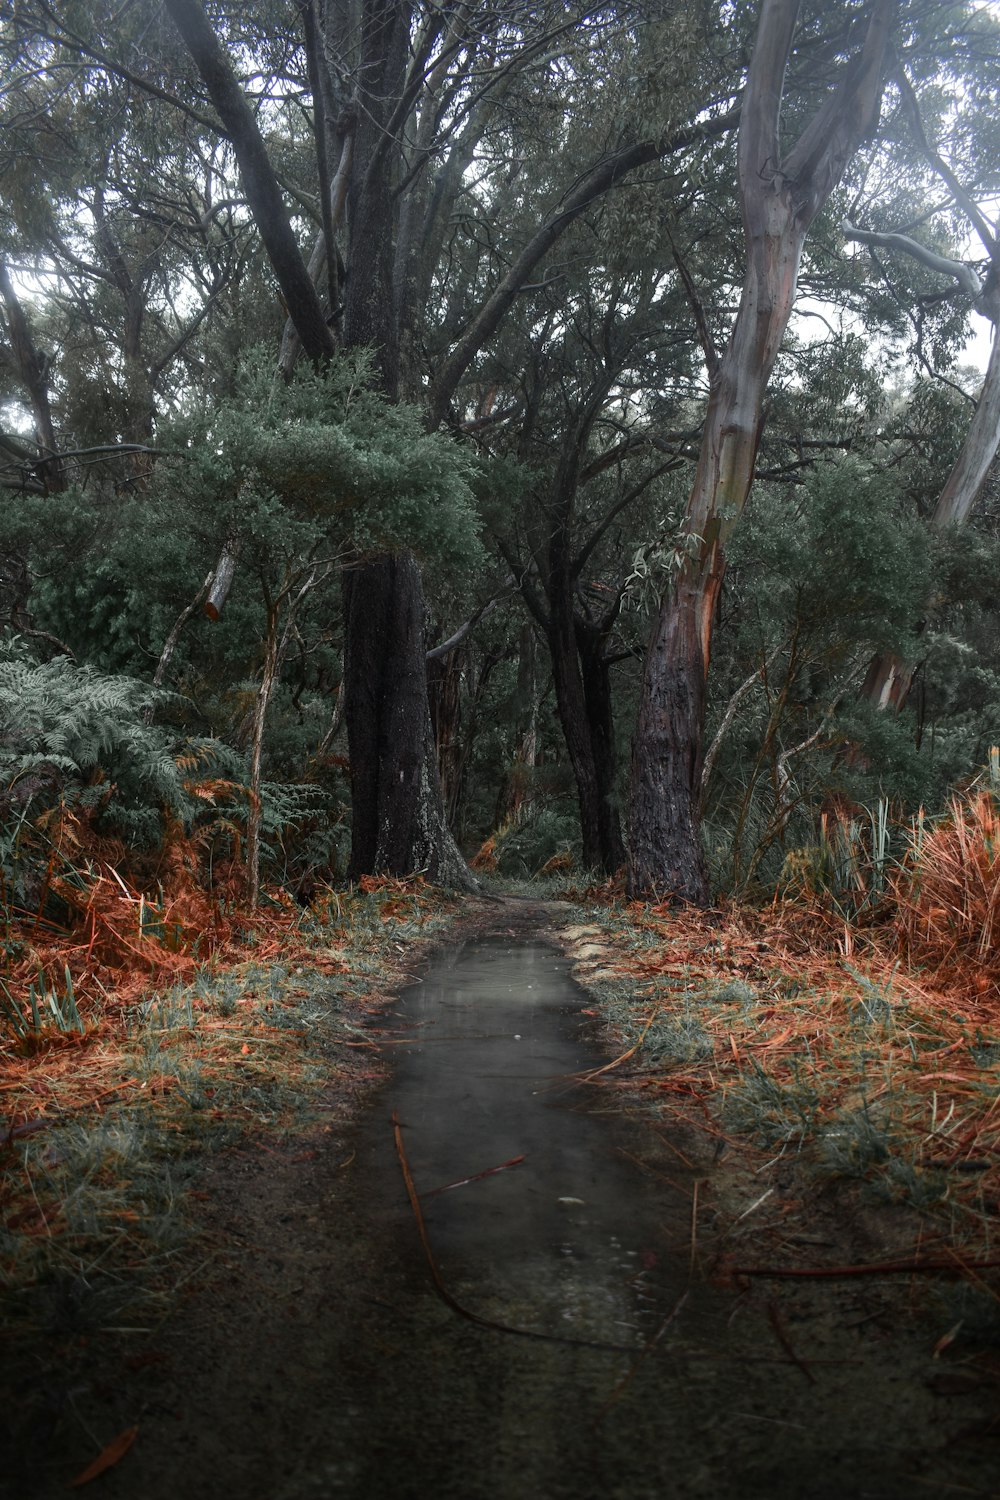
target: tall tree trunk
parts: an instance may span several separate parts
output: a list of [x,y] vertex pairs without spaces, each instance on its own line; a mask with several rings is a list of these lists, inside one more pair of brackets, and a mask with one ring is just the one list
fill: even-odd
[[580,816],[583,866],[591,870],[604,868],[601,834],[600,794],[584,690],[578,659],[571,600],[568,611],[558,608],[557,601],[553,599],[548,635],[558,716],[562,727],[575,778]]
[[427,662],[428,695],[438,768],[446,811],[450,822],[454,823],[460,799],[465,759],[461,736],[462,716],[462,684],[464,652],[458,648],[441,657],[432,659]]
[[614,742],[612,709],[607,668],[601,659],[601,642],[587,639],[580,622],[574,619],[571,599],[563,610],[552,600],[553,607],[547,630],[558,714],[574,773],[581,821],[582,861],[585,867],[612,875],[623,866],[625,855],[620,818],[614,791]]
[[[410,554],[358,563],[345,587],[346,643],[345,708],[352,765],[353,838],[351,868],[353,875],[383,871],[399,875],[423,868],[433,878],[468,887],[475,885],[446,827],[430,729],[423,641],[423,597],[419,569]],[[345,289],[345,343],[373,346],[381,385],[391,400],[399,396],[399,332],[393,309],[394,180],[392,167],[396,141],[386,126],[402,91],[408,52],[409,8],[404,0],[364,0],[361,21],[361,52],[355,134],[348,196],[350,277]],[[336,352],[336,344],[288,220],[277,181],[252,112],[199,0],[165,0],[165,5],[197,65],[234,147],[247,199],[305,354],[320,362]],[[327,14],[331,26],[339,20],[332,5]]]
[[[1000,445],[1000,308],[990,312],[994,322],[994,340],[983,386],[974,414],[957,459],[928,523],[936,532],[963,525],[972,511]],[[880,709],[901,710],[908,699],[916,667],[914,662],[905,660],[895,652],[883,650],[873,658],[861,689],[862,698]]]
[[617,765],[610,669],[605,653],[606,636],[602,629],[576,618],[576,637],[592,751],[597,794],[598,834],[600,849],[600,866],[606,874],[613,875],[625,865],[625,847],[622,832],[622,823],[615,783]]
[[[429,714],[424,636],[424,601],[420,569],[410,553],[360,562],[345,575],[345,710],[352,775],[352,877],[383,871],[399,877],[421,869],[434,881],[471,888],[475,884],[447,827]],[[407,55],[409,7],[398,0],[364,0],[358,116],[348,202],[350,228],[344,328],[347,345],[372,345],[382,390],[394,401],[399,395],[400,340],[393,287],[395,208],[392,156],[396,146],[385,131],[390,113],[402,91]]]
[[[346,622],[345,701],[354,710],[346,717],[352,784],[352,830],[351,879],[375,871],[403,877],[418,871],[437,883],[467,888],[474,884],[446,824],[437,769],[426,685],[423,596],[418,565],[408,553],[347,570],[344,581]],[[371,589],[372,576],[387,586]]]
[[252,717],[248,817],[246,859],[246,893],[248,906],[257,907],[260,885],[260,840],[262,821],[262,766],[264,733],[268,706],[278,674],[278,606],[269,599],[266,602],[266,629],[264,658],[261,683],[255,700]]
[[834,188],[857,147],[877,121],[881,100],[883,63],[893,11],[891,0],[876,0],[862,51],[843,66],[841,82],[808,125],[787,157],[781,155],[779,132],[782,87],[797,18],[797,0],[763,0],[740,124],[738,164],[747,258],[741,302],[730,340],[714,371],[699,460],[686,514],[687,548],[676,577],[668,582],[647,652],[633,752],[629,816],[628,887],[632,895],[663,894],[705,905],[709,896],[708,876],[700,838],[699,807],[707,678],[714,616],[725,571],[725,544],[747,502],[763,420],[763,398],[794,301],[801,254],[810,225]]
[[34,342],[27,316],[11,281],[6,264],[0,261],[0,297],[4,305],[8,335],[19,373],[27,394],[35,427],[35,439],[39,452],[38,474],[46,491],[52,493],[65,490],[67,482],[64,468],[58,450],[49,396],[48,362]]

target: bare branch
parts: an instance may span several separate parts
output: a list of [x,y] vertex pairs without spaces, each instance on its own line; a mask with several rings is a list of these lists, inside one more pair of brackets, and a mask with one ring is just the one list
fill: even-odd
[[505,588],[494,595],[468,618],[446,641],[427,651],[426,658],[427,662],[439,660],[454,651],[468,636],[474,627],[494,610],[500,602],[509,597],[516,589],[516,584],[512,578]]
[[908,108],[920,148],[927,160],[951,191],[955,200],[976,230],[984,246],[992,258],[998,249],[998,242],[991,226],[950,166],[930,144],[927,138],[915,93],[901,64],[896,68],[895,77],[903,98]]
[[740,109],[736,107],[710,120],[701,122],[664,141],[642,141],[625,148],[593,166],[582,177],[518,255],[490,297],[485,302],[439,370],[429,396],[430,425],[436,427],[442,421],[462,375],[496,328],[539,262],[566,229],[622,179],[643,165],[651,164],[690,145],[725,133],[739,122]]
[[910,256],[929,269],[955,280],[960,290],[975,301],[980,298],[984,290],[983,283],[974,269],[965,263],[938,254],[906,235],[898,233],[880,233],[861,230],[844,221],[842,229],[846,240],[868,246],[898,250]]

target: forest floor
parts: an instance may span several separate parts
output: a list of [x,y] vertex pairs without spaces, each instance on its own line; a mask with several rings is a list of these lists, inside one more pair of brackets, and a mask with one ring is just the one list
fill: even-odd
[[[744,916],[686,917],[580,897],[572,903],[493,899],[451,901],[389,890],[373,893],[292,952],[219,972],[146,1002],[139,1025],[89,1053],[55,1045],[7,1090],[0,1496],[36,1500],[94,1481],[113,1500],[242,1496],[242,1500],[298,1500],[311,1495],[420,1496],[406,1466],[420,1433],[447,1458],[434,1483],[438,1494],[516,1500],[659,1495],[782,1496],[1000,1495],[1000,1300],[992,1244],[997,1042],[983,1014],[934,1004],[921,985],[834,950],[823,970],[796,925]],[[576,1106],[604,1120],[615,1151],[671,1202],[673,1275],[695,1331],[657,1337],[621,1372],[597,1371],[605,1402],[547,1347],[472,1325],[436,1292],[414,1222],[405,1253],[398,1243],[399,1170],[372,1171],[362,1145],[373,1125],[390,1140],[393,999],[441,953],[487,938],[548,944],[567,955],[594,1050]],[[554,1447],[545,1461],[526,1452],[539,1409]],[[380,1450],[382,1468],[363,1472],[344,1458],[354,1443]],[[558,1431],[577,1432],[589,1402],[592,1446],[569,1452]]]

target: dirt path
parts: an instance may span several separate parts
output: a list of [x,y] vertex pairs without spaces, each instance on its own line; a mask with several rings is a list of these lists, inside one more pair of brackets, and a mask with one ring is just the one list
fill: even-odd
[[[109,1500],[305,1500],[328,1496],[481,1500],[643,1500],[646,1496],[804,1497],[1000,1495],[995,1386],[974,1357],[955,1363],[933,1352],[947,1317],[905,1278],[721,1284],[709,1274],[732,1242],[735,1200],[752,1190],[734,1164],[713,1164],[713,1143],[690,1132],[678,1141],[695,1170],[679,1169],[676,1149],[628,1118],[587,1116],[607,1098],[580,1088],[553,1103],[593,1136],[594,1171],[626,1172],[638,1206],[612,1238],[650,1274],[629,1277],[629,1295],[581,1307],[576,1283],[568,1319],[558,1308],[567,1283],[552,1242],[529,1266],[505,1272],[500,1227],[495,1232],[496,1265],[458,1247],[452,1214],[492,1202],[498,1226],[513,1213],[513,1171],[475,1199],[466,1188],[450,1196],[460,1207],[428,1210],[427,1223],[450,1292],[485,1319],[535,1329],[550,1337],[526,1338],[471,1322],[448,1307],[434,1287],[395,1153],[390,1115],[420,1084],[414,1048],[357,1118],[332,1091],[307,1135],[279,1153],[263,1142],[216,1158],[200,1180],[208,1263],[166,1324],[146,1334],[107,1334],[65,1391],[52,1367],[38,1374],[53,1387],[53,1421],[9,1466],[0,1493],[12,1500],[47,1500],[115,1433],[140,1428],[129,1454],[94,1483]],[[803,1256],[849,1261],[884,1253],[880,1226],[844,1212],[847,1199],[816,1199],[796,1220]],[[475,911],[467,925],[503,964],[522,964],[525,941],[557,941],[551,908],[502,904]],[[555,1005],[557,1029],[586,1067],[601,1061],[581,1019]],[[412,1123],[414,1171],[433,1171]],[[565,1232],[571,1259],[586,1260],[589,1242]],[[800,1186],[789,1177],[774,1193],[791,1203]],[[546,1201],[582,1199],[551,1182]],[[553,947],[539,967],[566,969]],[[637,1311],[637,1290],[654,1305]],[[403,1005],[405,1028],[419,1013]],[[693,1247],[691,1222],[703,1224]]]

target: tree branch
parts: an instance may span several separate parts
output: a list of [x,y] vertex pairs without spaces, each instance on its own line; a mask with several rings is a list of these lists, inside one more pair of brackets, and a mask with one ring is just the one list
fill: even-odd
[[991,226],[947,162],[930,144],[927,138],[916,96],[903,67],[900,62],[897,67],[894,75],[910,114],[920,148],[927,160],[951,191],[956,202],[962,209],[976,230],[989,255],[993,258],[998,248],[998,242]]
[[846,240],[868,246],[898,250],[910,256],[929,269],[955,280],[960,290],[975,301],[982,297],[983,283],[974,269],[963,262],[939,255],[909,236],[894,232],[884,233],[865,231],[852,226],[845,220],[841,225]]
[[429,394],[429,425],[436,428],[444,418],[462,375],[496,328],[543,256],[573,222],[628,174],[699,141],[715,138],[738,124],[741,112],[738,106],[715,118],[690,127],[664,142],[644,141],[625,148],[589,169],[513,261],[511,267],[479,311],[440,368]]
[[290,225],[276,177],[254,115],[202,7],[199,0],[163,0],[203,79],[214,104],[230,136],[250,207],[292,319],[308,357],[318,362],[336,353],[336,345]]
[[511,595],[517,587],[512,578],[507,587],[494,595],[468,618],[446,641],[427,651],[425,659],[429,662],[439,660],[452,652],[465,640],[475,626],[492,612],[500,602]]

